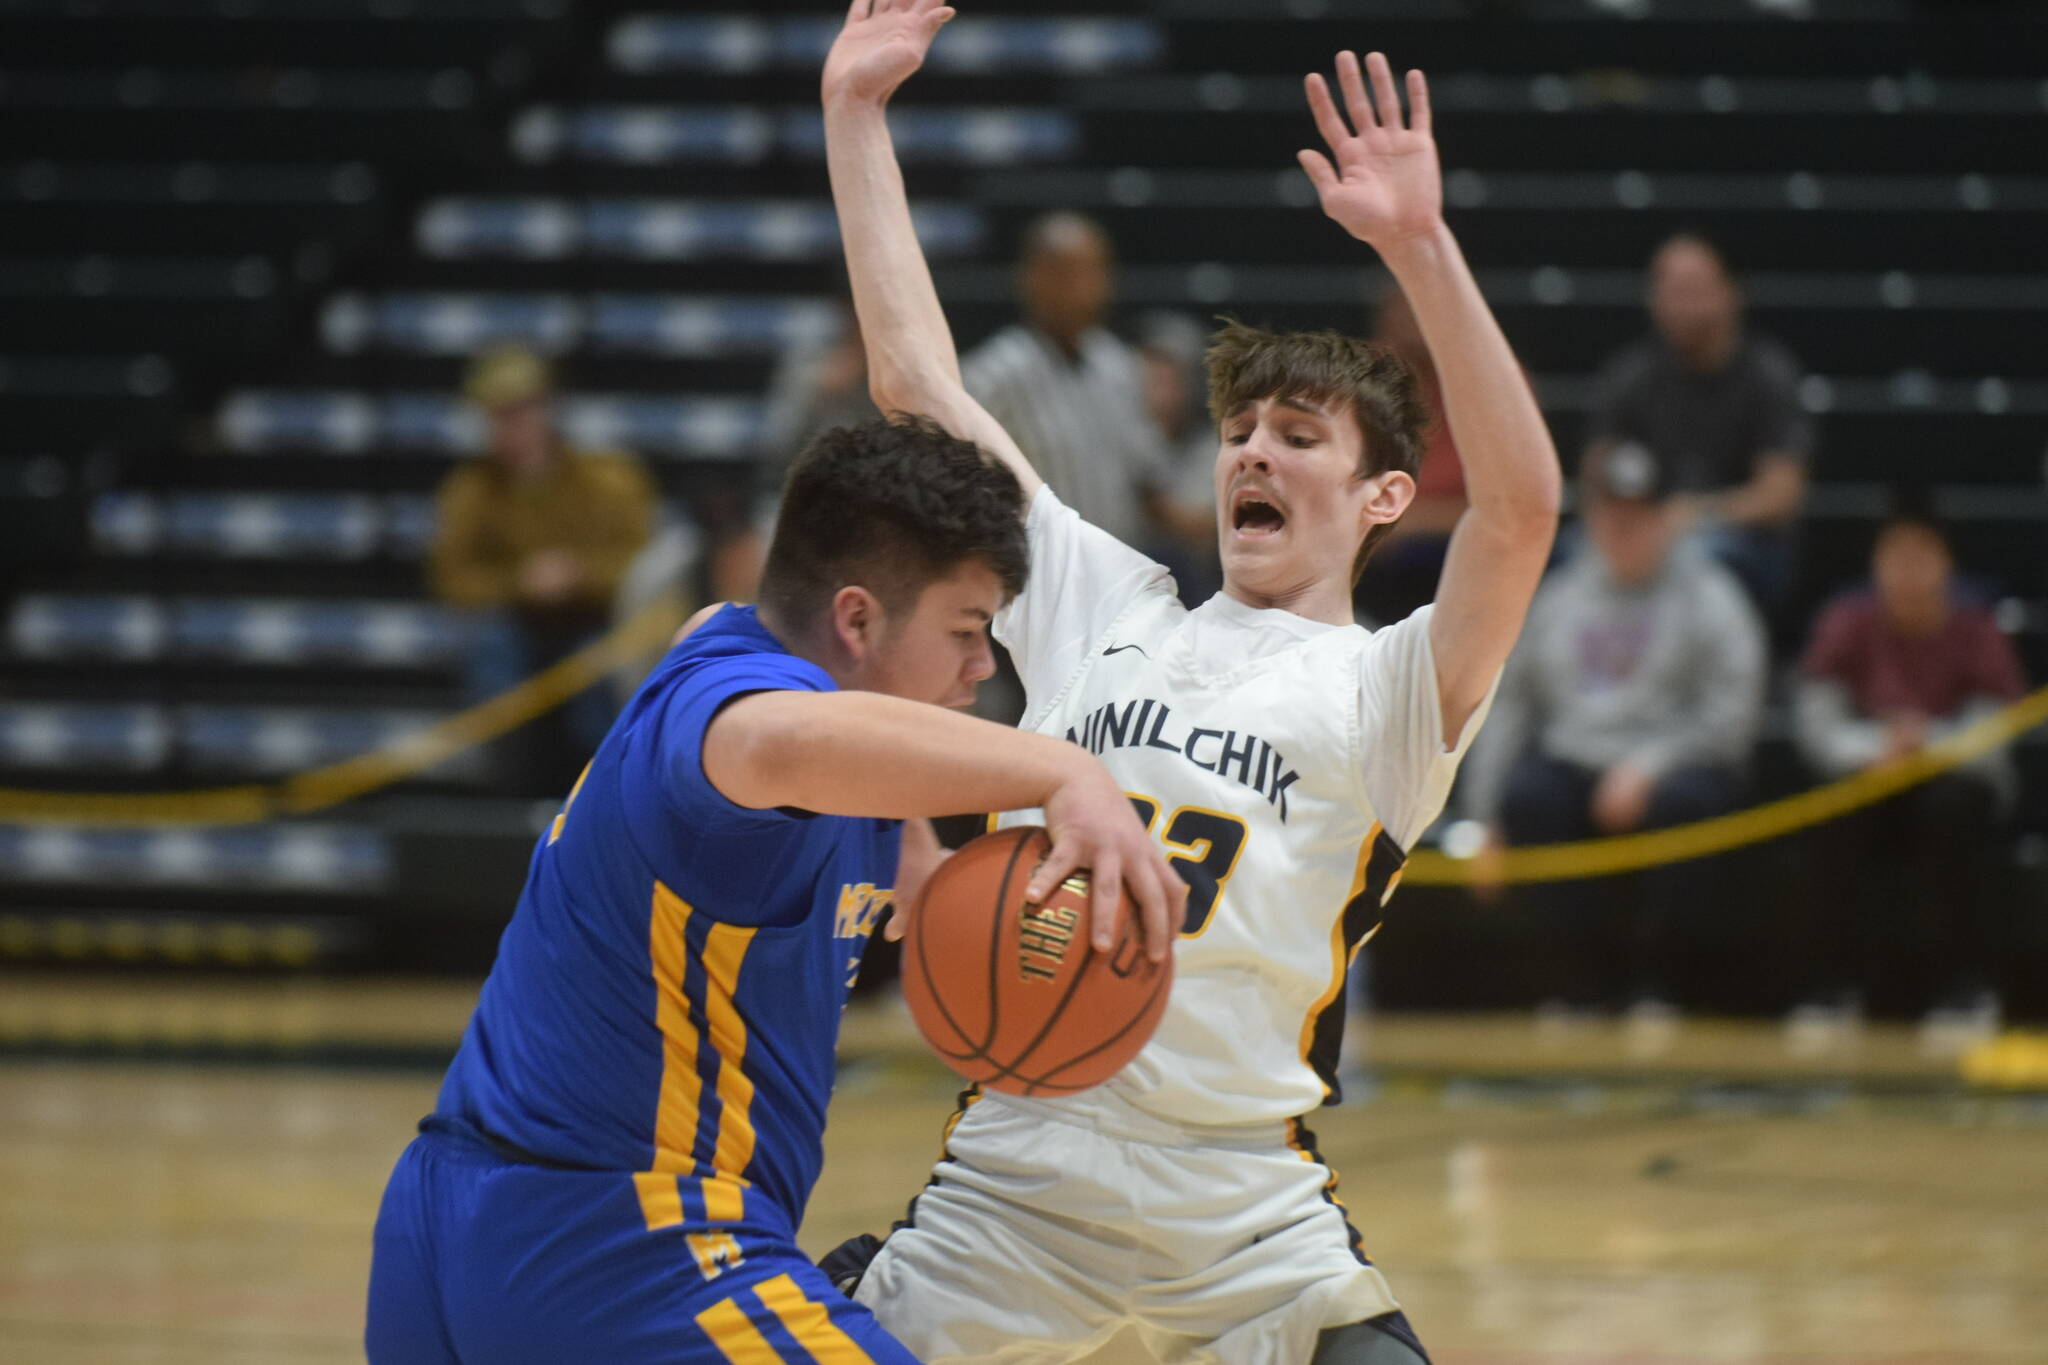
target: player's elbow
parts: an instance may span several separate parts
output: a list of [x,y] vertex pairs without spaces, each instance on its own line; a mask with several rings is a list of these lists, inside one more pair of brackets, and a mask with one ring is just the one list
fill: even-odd
[[1553,464],[1548,478],[1533,478],[1512,488],[1497,490],[1488,496],[1472,498],[1472,512],[1483,520],[1497,538],[1517,544],[1549,543],[1556,534],[1562,510],[1562,489]]
[[728,704],[708,726],[703,745],[703,767],[712,784],[734,804],[759,809],[801,804],[801,788],[806,755],[815,752],[823,736],[818,720],[799,694],[776,691],[750,694]]

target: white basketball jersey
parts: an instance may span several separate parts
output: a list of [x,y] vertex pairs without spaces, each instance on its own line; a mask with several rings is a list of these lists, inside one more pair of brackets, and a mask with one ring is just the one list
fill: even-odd
[[[1115,1078],[1099,1089],[1049,1104],[1076,1109],[1122,1102],[1174,1123],[1203,1126],[1267,1123],[1299,1116],[1334,1097],[1346,970],[1396,883],[1409,846],[1436,816],[1486,707],[1446,746],[1428,629],[1430,608],[1378,633],[1246,606],[1222,593],[1190,613],[1177,601],[1168,571],[1085,522],[1043,488],[1030,506],[1031,586],[997,616],[994,632],[1014,656],[1027,691],[1024,727],[1074,741],[1098,755],[1132,798],[1190,887],[1172,997],[1152,1042]],[[1034,810],[1004,815],[1002,824],[1043,822]]]

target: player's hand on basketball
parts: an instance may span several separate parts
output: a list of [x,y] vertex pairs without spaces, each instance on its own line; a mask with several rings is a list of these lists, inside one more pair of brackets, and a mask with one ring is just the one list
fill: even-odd
[[1040,903],[1077,870],[1086,869],[1090,880],[1092,937],[1098,951],[1112,951],[1121,931],[1123,903],[1120,887],[1127,887],[1139,913],[1141,934],[1149,958],[1157,962],[1167,957],[1176,929],[1184,920],[1187,886],[1172,868],[1125,796],[1105,770],[1091,759],[1077,775],[1057,789],[1043,806],[1053,848],[1027,887],[1027,900]]
[[1442,216],[1442,181],[1425,78],[1418,69],[1407,72],[1408,115],[1406,121],[1388,60],[1379,52],[1369,54],[1362,70],[1355,52],[1340,53],[1335,64],[1344,107],[1341,113],[1325,78],[1317,73],[1305,77],[1309,106],[1329,153],[1303,149],[1297,157],[1314,185],[1324,212],[1357,238],[1381,250],[1436,230]]
[[822,92],[826,104],[843,99],[884,103],[905,80],[918,70],[938,29],[956,13],[940,0],[853,0],[846,22],[830,50],[823,73]]

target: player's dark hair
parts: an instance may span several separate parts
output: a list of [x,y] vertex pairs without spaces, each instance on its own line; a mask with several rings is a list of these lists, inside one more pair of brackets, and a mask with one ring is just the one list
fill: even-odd
[[[1423,434],[1430,416],[1409,369],[1391,351],[1367,341],[1333,331],[1281,333],[1223,318],[1206,356],[1211,417],[1218,423],[1248,404],[1279,397],[1301,398],[1349,410],[1363,437],[1357,477],[1364,478],[1392,470],[1415,476],[1420,463]],[[1378,542],[1391,532],[1394,522],[1371,528],[1352,562],[1352,583],[1356,584]]]
[[760,600],[781,622],[807,627],[843,586],[858,585],[873,593],[892,615],[913,610],[925,587],[970,559],[980,559],[1000,579],[1006,601],[1022,590],[1029,570],[1022,492],[1015,475],[971,442],[955,438],[928,417],[900,415],[821,432],[795,461],[788,476],[760,587]]

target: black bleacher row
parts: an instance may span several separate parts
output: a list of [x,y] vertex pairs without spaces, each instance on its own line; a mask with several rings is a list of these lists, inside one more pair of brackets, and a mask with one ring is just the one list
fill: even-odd
[[[0,106],[38,131],[0,170],[0,503],[75,528],[82,561],[19,566],[2,702],[29,716],[27,752],[53,754],[51,702],[158,708],[135,723],[152,735],[194,703],[290,708],[354,735],[352,715],[445,710],[455,702],[445,652],[386,667],[349,653],[350,612],[419,595],[416,547],[339,559],[292,540],[263,555],[209,551],[204,516],[141,550],[90,537],[111,503],[76,480],[86,451],[114,446],[131,493],[418,497],[474,442],[447,401],[473,343],[527,330],[555,354],[583,403],[578,427],[640,447],[674,491],[739,479],[776,347],[813,326],[840,278],[812,109],[818,53],[838,8],[791,3],[721,8],[525,0],[23,0],[0,23]],[[2031,666],[2048,677],[2037,602],[2048,600],[2042,484],[2048,365],[2039,341],[2048,199],[2048,104],[2037,15],[1993,6],[1940,17],[1893,0],[1818,0],[1804,22],[1739,4],[1651,0],[1626,22],[1594,0],[1469,5],[1301,0],[1278,13],[1225,0],[1135,0],[1058,10],[1009,0],[965,11],[900,109],[899,136],[959,340],[969,345],[1009,319],[1007,254],[1026,220],[1048,207],[1088,208],[1117,236],[1125,317],[1156,306],[1306,325],[1362,326],[1374,275],[1366,253],[1319,217],[1291,157],[1310,137],[1297,79],[1341,46],[1376,47],[1431,70],[1454,224],[1541,390],[1570,460],[1592,370],[1641,328],[1639,267],[1658,237],[1681,226],[1710,231],[1750,274],[1758,327],[1788,342],[1817,376],[1805,392],[1823,432],[1815,508],[1803,545],[1809,599],[1854,576],[1887,485],[1937,483],[1974,573],[2012,599]],[[167,646],[143,656],[22,652],[24,606],[64,613],[68,596],[86,627],[109,601],[146,600]],[[326,641],[302,668],[180,646],[208,610],[234,625],[193,639]],[[107,784],[157,785],[193,769],[167,740],[167,768],[107,772]],[[27,496],[49,485],[47,455],[73,476],[55,500]],[[0,754],[0,785],[39,776]],[[336,817],[378,826],[375,801]],[[508,848],[526,838],[523,814],[502,827]],[[260,614],[299,613],[295,635]]]

